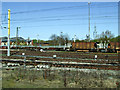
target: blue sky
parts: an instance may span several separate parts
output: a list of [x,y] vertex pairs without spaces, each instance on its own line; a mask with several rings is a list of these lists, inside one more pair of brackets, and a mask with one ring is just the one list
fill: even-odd
[[[30,39],[35,39],[39,38],[41,40],[48,40],[51,35],[51,34],[55,34],[60,35],[60,32],[67,33],[70,37],[70,39],[74,37],[75,34],[79,40],[84,39],[86,38],[86,34],[88,34],[88,3],[86,2],[3,2],[2,5],[2,27],[7,26],[7,15],[8,9],[11,9],[11,37],[17,36],[16,35],[16,29],[19,25],[21,27],[19,31],[19,36],[26,38],[30,37]],[[93,35],[94,27],[96,24],[96,29],[98,34],[99,34],[103,31],[110,30],[116,37],[118,34],[118,3],[116,2],[91,2],[90,7],[90,15],[91,17],[90,24],[91,22],[90,29],[91,34],[90,32],[91,39],[93,39]],[[7,36],[7,29],[3,29],[2,32],[2,36]],[[39,37],[37,37],[37,34],[39,34]]]

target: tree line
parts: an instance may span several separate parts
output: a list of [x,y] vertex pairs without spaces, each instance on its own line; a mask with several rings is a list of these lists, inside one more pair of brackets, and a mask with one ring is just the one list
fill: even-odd
[[[48,38],[50,39],[46,41],[42,40],[39,40],[33,39],[34,46],[35,45],[42,43],[49,43],[49,45],[55,45],[53,46],[60,45],[66,45],[70,42],[73,42],[73,37],[71,40],[69,36],[69,35],[62,32],[59,34],[61,35],[53,34]],[[104,31],[101,33],[96,35],[96,38],[95,38],[89,41],[92,42],[100,42],[104,43],[115,42],[119,42],[120,40],[120,36],[115,37],[113,33],[111,31],[107,30],[105,31]],[[82,40],[76,39],[75,42],[88,42],[87,39]]]

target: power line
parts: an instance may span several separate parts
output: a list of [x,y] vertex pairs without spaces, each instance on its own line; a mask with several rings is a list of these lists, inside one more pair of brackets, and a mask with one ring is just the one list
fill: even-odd
[[[69,7],[63,7],[57,8],[45,9],[41,9],[44,11],[45,10],[46,11],[60,9],[67,8],[80,7],[86,7],[84,6],[71,6]],[[80,14],[78,15],[67,15],[59,16],[45,17],[39,17],[42,18],[52,18],[61,17],[65,17],[70,16],[68,17],[75,16],[79,16]],[[19,13],[20,15],[22,13],[35,12],[40,10],[31,10],[33,11],[29,11],[15,12],[14,12],[10,14],[15,14]],[[24,21],[31,19],[29,20],[34,19],[39,19],[37,18],[26,18],[28,19],[23,19],[23,21],[26,20]],[[10,21],[18,21],[14,19],[13,19]],[[58,20],[63,20],[61,19],[55,19]],[[5,14],[5,18],[6,16],[8,14]],[[22,19],[18,20],[20,19],[17,20],[22,21]],[[87,15],[85,14],[81,14],[82,15]],[[4,17],[4,21],[5,23],[5,19]],[[108,6],[105,6],[105,7],[109,7]],[[109,6],[110,7],[111,7],[113,6]],[[83,19],[85,18],[80,18]],[[92,4],[91,6],[93,6]],[[45,21],[47,21],[46,19]],[[91,14],[92,14],[92,13],[91,12]],[[104,12],[104,14],[105,14],[105,13]],[[93,18],[93,17],[92,16],[92,18]],[[95,17],[94,16],[94,18],[95,18]],[[105,17],[104,16],[104,18],[105,18]],[[107,16],[107,18],[108,18],[108,17]],[[49,20],[48,19],[48,21],[49,21]],[[53,20],[52,19],[52,21],[53,21]]]
[[[47,9],[33,10],[25,11],[15,12],[11,12],[11,14],[20,14],[29,13],[38,12],[43,11],[41,12],[47,11],[58,10],[62,9],[66,10],[64,9],[77,8],[86,7],[87,9],[87,5],[83,5],[79,6],[75,6],[63,7],[53,8]],[[104,5],[95,7],[92,7],[95,5],[91,5],[90,9],[91,8],[99,8],[112,7],[116,7],[118,5],[112,6],[114,5],[110,6],[112,5],[108,6],[105,5],[104,7]],[[5,13],[1,15],[6,15],[8,13]]]
[[[55,25],[45,25],[33,26],[24,26],[26,27],[22,26],[25,28],[37,27],[46,26],[77,26],[84,25],[88,25],[84,23],[80,23],[82,24],[67,24]],[[108,24],[119,23],[117,22],[106,22],[102,23],[95,23],[97,24]],[[90,23],[93,24],[94,24],[94,23]]]
[[[79,23],[75,24],[67,24],[55,25],[45,25],[33,26],[20,26],[23,27],[31,27],[29,28],[33,27],[37,27],[46,26],[62,26],[71,25],[69,26],[74,25],[87,25],[87,21],[86,23],[81,23],[77,24]],[[110,24],[117,23],[118,25],[118,22],[103,22],[101,23],[95,23],[97,24]],[[7,24],[9,23],[5,23],[3,24]],[[94,23],[90,23],[93,24],[94,24]]]
[[[85,5],[81,5],[83,6],[74,6],[64,7],[52,8],[45,9],[35,10],[24,11],[16,12],[11,12],[11,14],[16,14],[29,13],[38,12],[43,11],[41,12],[54,10],[63,9],[73,8],[80,7],[85,7]],[[1,14],[3,15],[7,14],[5,13],[6,14]]]
[[[48,21],[54,21],[67,20],[82,20],[80,19],[84,20],[82,19],[88,19],[88,17],[80,18],[75,18],[72,16],[81,16],[78,14],[72,14],[74,15],[69,15],[55,16],[46,17],[32,18],[27,18],[19,20],[18,18],[18,20],[12,19],[11,18],[11,23],[15,23],[13,22],[18,23],[23,23],[29,21],[35,22]],[[100,16],[94,16],[90,17],[93,19],[91,20],[96,20],[96,19],[100,20],[105,19],[103,20],[108,19],[118,19],[118,16],[108,15],[102,16],[104,15]],[[67,17],[67,19],[59,18],[56,17]],[[4,19],[2,22],[4,24],[8,24],[4,22]],[[73,17],[69,19],[68,16],[71,17]],[[52,18],[52,19],[51,20],[51,18]]]
[[[76,15],[68,15],[57,16],[45,17],[33,18],[28,18],[21,20],[23,19],[18,19],[18,21],[15,19],[11,19],[12,22],[10,23],[24,23],[31,20],[32,22],[36,22],[50,21],[56,21],[69,20],[75,20],[87,19],[89,18],[71,18],[69,19],[68,16],[71,17],[76,16],[80,16],[80,14]],[[48,9],[34,10],[28,11],[16,12],[10,13],[13,14],[18,14],[25,13],[34,12],[38,12],[42,10],[43,11],[48,11],[61,9],[66,8],[67,9],[75,7],[87,7],[85,6],[69,6],[71,7],[66,7],[54,8]],[[118,19],[118,17],[116,16],[98,16],[98,17],[94,16],[90,18],[92,18],[92,20],[98,19],[99,18],[99,20],[106,19]],[[57,17],[67,17],[68,19],[62,19]],[[114,7],[112,6],[103,6],[106,7]],[[52,19],[44,19],[46,18],[54,18]],[[92,8],[94,5],[91,5]],[[6,23],[1,23],[4,24],[8,24]],[[110,13],[115,14],[113,12]],[[85,15],[87,14],[83,14],[81,15]],[[36,18],[37,20],[35,20]],[[4,20],[3,22],[5,22]],[[42,18],[42,21],[41,19]],[[40,19],[40,21],[39,20]]]
[[[30,23],[37,22],[50,21],[61,21],[65,20],[63,21],[68,20],[78,20],[78,21],[82,19],[83,19],[85,18],[80,18],[68,19],[61,19],[57,18],[59,19],[52,19],[40,20],[31,20],[31,22],[29,21],[11,21],[11,23],[27,23],[25,22]],[[94,20],[98,20],[96,17],[95,19],[91,19]],[[116,18],[108,18],[111,19],[118,19]],[[104,20],[104,18],[102,19],[98,19],[100,20]],[[87,19],[86,18],[86,20],[87,20]]]
[[[87,15],[87,13],[85,14],[80,14],[68,15],[55,16],[51,16],[43,17],[37,17],[37,19],[39,18],[51,18],[64,17],[68,17],[79,16],[83,16]],[[117,13],[119,12],[108,12],[102,13],[103,12],[99,13],[93,13],[95,14],[91,13],[91,16],[97,15],[95,16],[99,15],[100,17],[101,13],[103,15],[109,14],[111,15],[114,14],[112,15],[116,14],[119,15]],[[14,21],[20,20],[21,22],[22,19],[21,18],[19,19],[15,20],[17,19],[11,19]],[[27,18],[23,19],[23,20],[32,19],[36,19],[36,18],[28,18],[26,19]]]
[[[27,22],[27,23],[40,22],[53,21],[61,21],[65,20],[63,21],[68,20],[73,20],[71,21],[76,20],[80,20],[80,18],[75,18],[77,19],[52,19],[42,20],[34,21],[36,20],[29,22],[30,21],[20,21],[22,22],[17,21],[11,22],[12,24],[21,23],[26,23]],[[116,18],[110,18],[113,19],[118,19]],[[7,23],[1,23],[4,24],[9,24]],[[96,19],[92,19],[92,20],[96,20],[97,18]],[[99,20],[103,20],[105,19],[101,19]]]
[[[68,15],[56,16],[44,17],[35,18],[31,18],[19,19],[11,19],[11,21],[24,21],[28,20],[29,21],[35,19],[33,20],[38,19],[36,20],[40,19],[44,19],[48,18],[46,19],[51,18],[56,18],[60,17],[58,18],[63,17],[67,17],[68,19],[68,16],[73,18],[73,16],[81,16],[78,14],[74,15]],[[117,17],[119,16],[110,16],[104,15],[106,16],[94,16],[90,18],[106,18]],[[88,19],[86,18],[80,18],[83,19]]]

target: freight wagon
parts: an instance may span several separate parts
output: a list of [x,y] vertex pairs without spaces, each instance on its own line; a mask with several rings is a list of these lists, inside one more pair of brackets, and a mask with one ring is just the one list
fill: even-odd
[[[103,43],[105,44],[97,42],[96,42],[73,42],[72,45],[66,46],[12,46],[11,44],[10,48],[13,49],[19,49],[34,50],[38,50],[42,49],[49,50],[58,50],[60,51],[63,50],[61,51],[65,50],[70,51],[74,51],[89,52],[120,52],[120,43],[118,42],[111,42],[107,44]],[[1,44],[0,49],[7,49],[7,45],[2,45]]]
[[112,52],[120,52],[120,42],[111,42],[109,48],[108,46],[108,50],[111,49],[114,51]]
[[72,45],[72,49],[70,50],[79,51],[92,51],[90,50],[95,48],[94,45],[96,43],[92,42],[73,42]]
[[72,45],[71,50],[77,51],[88,52],[119,52],[120,50],[120,43],[118,42],[111,42],[107,44],[103,43],[105,44],[97,42],[96,42],[73,42]]

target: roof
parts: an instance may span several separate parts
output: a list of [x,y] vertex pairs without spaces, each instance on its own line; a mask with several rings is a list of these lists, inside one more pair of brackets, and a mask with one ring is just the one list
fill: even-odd
[[[8,38],[6,37],[0,37],[0,38],[2,42],[7,42],[8,40]],[[24,38],[20,37],[18,37],[18,40],[22,41],[26,41],[31,42],[31,40],[25,40]],[[11,42],[16,42],[17,37],[16,39],[16,37],[13,37],[11,38],[10,39]]]

